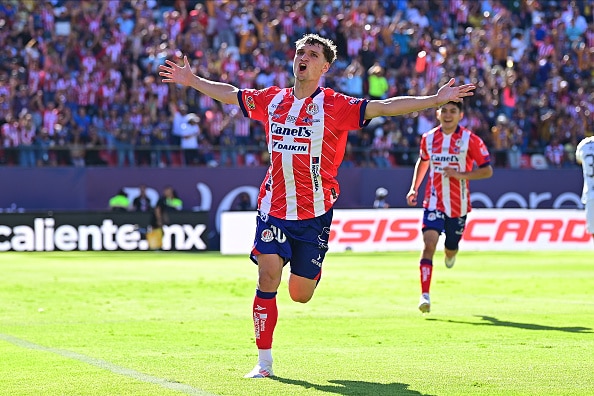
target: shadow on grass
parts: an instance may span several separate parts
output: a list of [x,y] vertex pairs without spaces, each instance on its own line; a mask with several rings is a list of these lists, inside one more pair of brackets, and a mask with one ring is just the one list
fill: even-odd
[[365,396],[369,395],[378,396],[430,396],[419,392],[408,389],[409,385],[401,383],[395,383],[385,384],[361,381],[337,380],[329,380],[329,382],[336,385],[326,385],[316,384],[302,380],[295,380],[276,376],[270,378],[282,383],[301,386],[307,389],[312,388],[320,391],[338,394],[348,396]]
[[433,318],[428,318],[425,320],[436,321],[441,321],[451,323],[467,324],[479,326],[493,326],[510,327],[531,330],[558,331],[574,333],[593,333],[592,328],[582,327],[562,327],[548,326],[529,323],[523,323],[500,320],[494,317],[478,315],[474,315],[480,318],[485,322],[471,322],[451,320],[445,320]]

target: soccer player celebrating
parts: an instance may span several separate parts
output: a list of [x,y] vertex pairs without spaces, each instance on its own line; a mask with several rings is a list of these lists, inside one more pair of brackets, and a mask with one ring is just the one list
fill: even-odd
[[582,201],[585,206],[586,222],[586,229],[592,236],[594,241],[594,135],[581,140],[576,149],[576,160],[578,164],[581,164],[583,173],[583,181]]
[[332,41],[315,34],[307,34],[296,42],[296,50],[293,62],[294,86],[290,88],[269,87],[261,90],[241,89],[229,84],[209,80],[194,74],[185,55],[181,66],[170,60],[159,67],[163,82],[180,84],[191,87],[223,103],[239,105],[244,115],[264,123],[270,160],[269,169],[262,183],[257,204],[258,215],[256,235],[250,257],[258,266],[258,280],[253,306],[253,318],[259,357],[257,365],[245,377],[261,378],[273,376],[271,346],[278,315],[276,297],[284,265],[290,262],[289,294],[295,302],[305,303],[310,300],[321,277],[322,265],[327,249],[334,204],[341,192],[335,176],[344,155],[348,131],[363,127],[374,117],[400,115],[462,99],[473,94],[474,85],[468,84],[455,87],[453,79],[441,87],[436,94],[428,96],[394,97],[383,100],[368,100],[350,97],[318,85],[336,58],[336,47]]
[[415,166],[410,189],[406,197],[409,207],[417,204],[418,190],[426,174],[429,174],[423,205],[424,211],[422,228],[424,245],[420,260],[421,296],[418,308],[422,313],[430,312],[430,288],[435,250],[440,235],[445,232],[445,264],[448,269],[453,267],[461,238],[465,228],[467,214],[471,209],[469,186],[469,181],[492,177],[493,170],[490,164],[490,155],[483,141],[471,131],[458,124],[463,117],[462,101],[445,103],[437,109],[437,115],[440,125],[424,134],[421,139],[420,154]]

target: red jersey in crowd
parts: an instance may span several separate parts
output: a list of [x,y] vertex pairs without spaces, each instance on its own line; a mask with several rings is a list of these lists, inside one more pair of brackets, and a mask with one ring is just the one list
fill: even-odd
[[472,170],[475,162],[478,167],[490,165],[490,155],[482,139],[465,127],[458,126],[457,130],[449,135],[443,133],[440,126],[422,135],[420,150],[421,160],[430,161],[429,173],[423,206],[430,210],[438,210],[453,218],[466,215],[471,209],[469,185],[469,181],[452,178],[444,177],[443,167],[451,167],[461,172],[468,172]]
[[241,89],[238,95],[240,106],[245,116],[264,122],[270,162],[267,174],[261,186],[258,201],[258,208],[261,213],[288,220],[301,220],[317,217],[329,211],[340,193],[336,175],[343,157],[349,130],[359,129],[368,123],[363,118],[368,101],[343,95],[327,88],[319,88],[312,96],[298,100],[293,94],[292,88],[271,87],[261,90]]

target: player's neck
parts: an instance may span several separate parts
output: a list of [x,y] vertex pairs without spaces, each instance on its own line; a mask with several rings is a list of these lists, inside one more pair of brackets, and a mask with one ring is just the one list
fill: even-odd
[[296,79],[293,89],[293,95],[298,99],[303,99],[310,96],[314,94],[318,88],[319,81],[313,82],[314,81],[301,82]]
[[458,127],[458,125],[452,128],[451,127],[445,128],[442,124],[441,129],[442,133],[443,133],[447,135],[453,134],[457,129]]

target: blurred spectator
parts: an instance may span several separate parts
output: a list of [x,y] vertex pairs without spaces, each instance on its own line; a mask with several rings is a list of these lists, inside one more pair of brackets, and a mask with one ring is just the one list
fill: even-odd
[[138,135],[138,131],[132,122],[130,113],[125,113],[122,119],[121,124],[117,126],[113,133],[115,141],[115,146],[117,153],[117,165],[120,167],[126,166],[126,160],[129,167],[134,167],[136,164],[134,148]]
[[172,124],[169,118],[165,112],[162,109],[159,113],[157,122],[152,132],[152,141],[153,151],[151,157],[151,162],[152,166],[164,167],[172,165],[171,140],[171,134]]
[[134,199],[132,204],[133,208],[136,212],[150,212],[152,209],[152,205],[150,199],[147,194],[147,189],[146,185],[142,184],[139,187],[139,195]]
[[86,145],[85,156],[84,161],[85,165],[92,166],[104,166],[108,163],[101,157],[101,153],[105,150],[105,144],[103,140],[99,134],[95,125],[89,126],[89,131],[88,136],[86,140]]
[[[221,153],[222,119],[217,102],[195,91],[156,82],[157,66],[181,53],[190,54],[192,67],[202,74],[214,75],[244,89],[273,84],[283,87],[292,84],[292,70],[284,60],[293,58],[292,43],[307,31],[317,31],[335,40],[338,50],[337,67],[331,68],[321,83],[354,96],[417,95],[431,92],[446,78],[479,84],[464,120],[501,157],[495,166],[512,166],[511,156],[491,131],[500,112],[507,117],[509,127],[516,123],[524,138],[521,153],[543,153],[558,125],[572,126],[556,136],[562,146],[573,145],[594,130],[594,77],[591,69],[594,56],[593,6],[587,1],[520,1],[420,0],[344,2],[318,2],[172,1],[168,0],[87,2],[58,0],[43,2],[5,0],[0,6],[0,138],[3,148],[0,165],[30,164],[30,146],[35,147],[37,166],[71,166],[73,160],[69,146],[74,124],[82,127],[81,138],[87,141],[91,124],[95,127],[107,159],[115,148],[114,165],[149,164],[164,167],[178,162],[170,153],[180,148],[180,129],[187,115],[194,112],[201,118],[200,165],[214,166]],[[267,162],[267,149],[255,126],[240,117],[233,119],[238,164],[254,165]],[[393,117],[394,129],[403,135],[393,137],[393,153],[414,155],[417,125],[436,124],[432,116]],[[370,132],[359,132],[349,141],[353,166],[370,166]],[[11,129],[28,113],[36,130],[31,145]],[[117,138],[125,114],[131,114],[133,131],[125,142]],[[85,166],[102,165],[88,157],[92,150],[85,150]],[[170,131],[163,130],[165,119],[170,123]],[[370,67],[382,72],[372,75]]]
[[549,144],[545,148],[545,155],[547,162],[548,166],[554,168],[562,168],[565,158],[565,149],[557,137],[553,136]]
[[376,189],[375,194],[375,198],[373,204],[373,208],[377,209],[388,208],[389,208],[389,204],[386,200],[386,199],[388,195],[388,191],[385,187],[380,187]]
[[183,207],[183,202],[177,195],[176,191],[170,186],[166,186],[163,190],[162,194],[154,207],[154,214],[151,226],[154,228],[159,228],[170,223],[169,213],[175,211],[181,211]]
[[109,209],[115,212],[125,212],[129,210],[130,203],[126,193],[123,189],[120,189],[114,196],[109,199]]
[[199,145],[198,141],[201,134],[200,127],[200,119],[195,113],[189,113],[186,118],[187,122],[181,123],[179,134],[181,141],[180,146],[182,150],[184,162],[185,166],[194,166],[199,164],[199,160],[198,151]]
[[253,210],[255,209],[254,205],[252,205],[251,199],[249,194],[245,192],[243,192],[238,196],[237,201],[237,203],[233,206],[233,210],[238,211],[248,211]]

